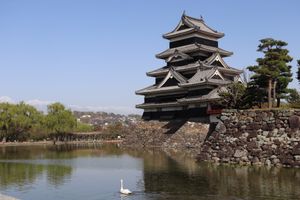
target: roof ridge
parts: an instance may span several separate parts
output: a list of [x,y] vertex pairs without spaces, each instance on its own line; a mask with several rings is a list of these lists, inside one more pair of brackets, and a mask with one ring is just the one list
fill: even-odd
[[[212,28],[206,24],[202,16],[199,18],[192,17],[185,14],[185,11],[184,11],[177,26],[171,31],[167,33],[163,34],[163,37],[167,39],[169,39],[173,37],[177,37],[178,36],[172,36],[172,34],[175,34],[176,35],[175,32],[181,32],[182,35],[184,31],[186,34],[188,34],[195,31],[204,34],[208,34],[213,37],[220,38],[224,37],[224,33],[218,31]],[[180,29],[181,25],[185,25],[189,28],[185,29]]]
[[229,51],[228,51],[218,47],[209,46],[209,45],[200,44],[197,42],[192,43],[187,45],[171,48],[169,48],[155,55],[157,56],[155,57],[159,58],[164,59],[174,53],[175,49],[178,49],[180,52],[185,53],[201,49],[202,48],[206,51],[210,52],[211,53],[216,53],[216,52],[223,55],[223,57],[232,55],[234,53]]
[[212,31],[216,33],[221,33],[216,30],[208,26],[205,22],[202,16],[203,15],[199,15],[202,17],[200,19],[193,17],[189,16],[184,13],[185,14],[181,17],[184,17],[186,19],[192,24],[197,27],[191,20],[195,20],[200,22],[207,28]]
[[208,81],[207,76],[211,76],[211,74],[212,74],[216,71],[212,69],[208,69],[202,70],[200,69],[202,68],[198,67],[196,72],[190,79],[189,78],[187,82],[191,83],[195,82],[199,82],[199,81],[203,82],[204,80],[206,83],[207,79]]
[[200,18],[193,17],[188,15],[185,15],[186,17],[191,19],[200,21],[204,22],[203,16],[201,15],[200,14]]
[[170,71],[174,78],[180,82],[180,83],[185,82],[188,80],[178,72],[177,73],[175,69],[172,65],[170,68]]

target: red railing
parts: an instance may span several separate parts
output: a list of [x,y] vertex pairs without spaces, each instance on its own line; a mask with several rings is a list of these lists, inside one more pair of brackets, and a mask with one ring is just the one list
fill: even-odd
[[222,109],[210,109],[212,110],[207,110],[207,114],[211,115],[216,114],[221,114],[222,113]]

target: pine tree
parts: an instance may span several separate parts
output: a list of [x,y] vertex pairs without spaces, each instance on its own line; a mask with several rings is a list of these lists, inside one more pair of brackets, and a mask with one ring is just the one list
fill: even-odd
[[252,85],[256,85],[259,89],[263,88],[267,91],[268,103],[270,109],[275,103],[275,99],[277,99],[277,106],[280,107],[280,100],[286,92],[288,84],[292,79],[291,66],[288,64],[292,61],[292,57],[288,55],[289,51],[283,47],[287,46],[286,42],[279,40],[275,40],[271,38],[261,39],[257,51],[264,53],[264,58],[259,58],[255,61],[257,61],[257,65],[248,67],[249,70],[255,73],[251,78]]
[[244,103],[246,108],[257,107],[262,108],[263,103],[267,101],[266,95],[266,89],[261,87],[260,85],[266,85],[266,80],[265,80],[258,78],[254,80],[251,80],[247,85],[247,87],[245,93]]
[[288,95],[286,99],[289,104],[290,107],[295,108],[300,108],[300,95],[299,91],[296,90],[298,89],[288,89],[289,94]]
[[226,90],[223,90],[219,92],[219,96],[221,97],[220,104],[220,105],[224,106],[229,109],[240,109],[245,107],[244,100],[244,99],[246,88],[244,84],[237,82],[235,82],[227,86]]

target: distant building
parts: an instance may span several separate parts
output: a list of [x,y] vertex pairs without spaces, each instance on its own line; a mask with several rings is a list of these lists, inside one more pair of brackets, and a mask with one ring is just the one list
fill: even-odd
[[82,115],[81,118],[91,118],[91,115]]
[[147,76],[155,77],[155,84],[140,90],[136,91],[136,94],[145,96],[144,103],[136,106],[137,108],[144,109],[143,119],[148,120],[166,120],[186,118],[195,118],[206,117],[218,113],[218,108],[215,103],[219,98],[218,92],[224,89],[225,86],[235,81],[241,81],[240,75],[243,71],[228,66],[222,58],[230,56],[234,53],[225,50],[218,47],[218,40],[224,36],[224,33],[218,32],[207,26],[202,18],[198,19],[183,14],[179,23],[174,30],[162,36],[170,41],[168,49],[156,55],[157,58],[165,60],[166,66],[153,71],[147,72]]

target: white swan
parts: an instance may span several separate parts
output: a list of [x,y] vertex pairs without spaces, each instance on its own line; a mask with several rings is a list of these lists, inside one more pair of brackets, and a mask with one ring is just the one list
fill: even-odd
[[120,183],[121,181],[121,186],[120,193],[123,194],[128,195],[133,193],[128,189],[124,189],[123,186],[123,181],[121,178]]

